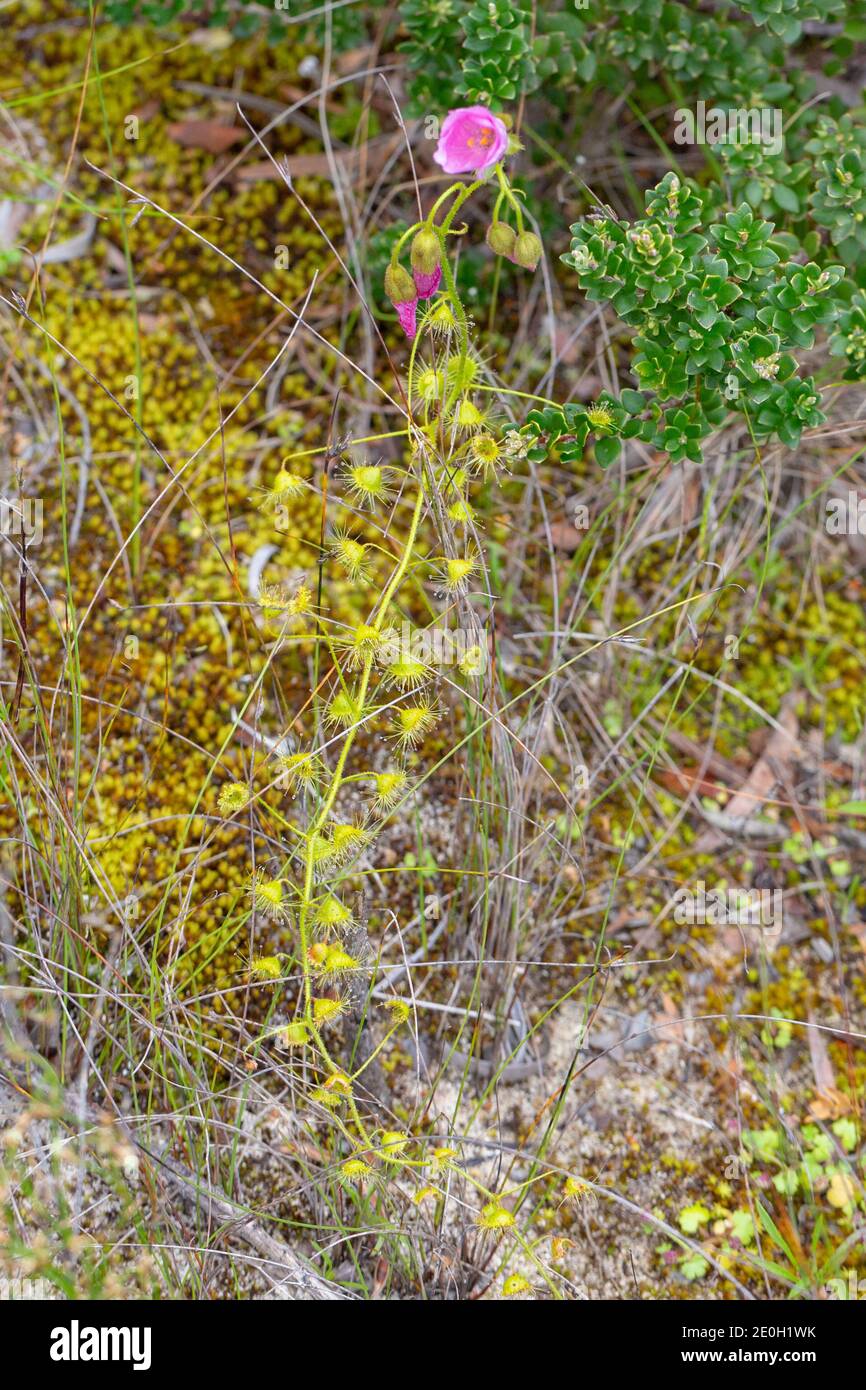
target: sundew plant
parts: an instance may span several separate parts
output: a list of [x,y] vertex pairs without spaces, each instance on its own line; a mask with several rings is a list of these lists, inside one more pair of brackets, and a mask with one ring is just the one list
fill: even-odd
[[[402,467],[374,461],[378,436],[326,448],[328,467],[322,478],[322,544],[317,593],[303,583],[291,595],[262,584],[257,601],[276,634],[276,650],[304,623],[315,636],[314,691],[297,750],[277,756],[275,774],[297,803],[299,815],[286,821],[287,861],[272,875],[256,869],[249,884],[253,909],[297,933],[289,960],[302,976],[294,1019],[276,1030],[280,1044],[302,1057],[314,1082],[308,1101],[331,1112],[348,1150],[338,1169],[343,1182],[363,1185],[376,1177],[375,1159],[417,1181],[416,1199],[438,1198],[442,1190],[429,1180],[430,1161],[405,1132],[378,1128],[378,1116],[358,1099],[365,1073],[411,1015],[411,1002],[397,993],[383,1000],[392,1022],[360,1066],[349,1074],[328,1049],[328,1027],[352,1006],[352,976],[361,970],[370,949],[350,890],[359,857],[373,850],[380,827],[424,786],[424,750],[441,717],[443,688],[464,692],[472,726],[479,730],[490,643],[471,600],[490,586],[489,563],[478,537],[472,495],[525,455],[527,445],[516,429],[502,433],[492,425],[491,400],[479,390],[482,361],[452,269],[450,238],[462,234],[458,215],[471,198],[493,194],[493,217],[485,238],[492,252],[531,272],[542,254],[541,241],[527,226],[503,164],[511,144],[505,122],[482,106],[448,112],[434,158],[448,174],[464,175],[438,195],[426,215],[394,238],[383,284],[410,347],[405,379],[398,384],[406,430],[388,432],[406,443]],[[286,455],[263,504],[291,528],[293,500],[311,486],[303,470],[310,451]],[[330,618],[326,577],[332,566],[352,583],[364,618],[352,625]],[[511,1227],[515,1218],[482,1184],[472,1183],[489,1201],[478,1216],[483,1228]],[[223,785],[219,807],[226,816],[242,813],[249,803],[248,787],[239,782]],[[407,618],[406,589],[423,593],[429,618],[423,628]],[[253,964],[257,973],[277,981],[284,974],[278,957],[263,957]],[[434,1152],[434,1167],[446,1173],[458,1151],[441,1145]],[[385,557],[384,584],[370,576],[375,555]],[[374,731],[383,750],[373,762],[368,735]],[[353,954],[352,941],[363,942],[364,956]],[[437,544],[420,543],[424,526]]]
[[0,32],[0,398],[0,1298],[134,1302],[639,1301],[691,1327],[679,1305],[857,1302],[866,1289],[866,982],[866,605],[866,5],[859,0],[587,0],[325,0],[9,0]]

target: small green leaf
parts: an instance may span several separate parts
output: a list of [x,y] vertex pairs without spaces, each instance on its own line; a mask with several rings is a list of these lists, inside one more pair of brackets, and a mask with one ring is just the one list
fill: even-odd
[[602,468],[606,468],[618,460],[620,452],[620,443],[618,439],[610,437],[606,437],[596,440],[595,445],[595,456],[597,461]]
[[786,1168],[780,1173],[774,1176],[773,1183],[776,1189],[781,1195],[792,1196],[796,1193],[799,1183],[799,1177],[797,1171],[792,1168]]
[[858,1133],[856,1123],[849,1117],[843,1117],[836,1121],[831,1126],[832,1133],[838,1138],[843,1149],[849,1153],[853,1151],[857,1145]]
[[644,410],[646,403],[645,398],[641,392],[627,388],[621,392],[621,402],[623,406],[630,415],[636,415]]
[[773,188],[773,198],[777,205],[785,211],[795,214],[800,213],[800,202],[795,192],[785,185],[781,184],[775,184]]
[[684,1233],[690,1235],[695,1234],[701,1226],[710,1220],[710,1212],[700,1202],[688,1207],[683,1209],[680,1213],[678,1218],[679,1224]]
[[710,1267],[708,1261],[696,1253],[692,1253],[680,1262],[679,1269],[684,1278],[690,1281],[694,1281],[703,1278],[707,1273]]

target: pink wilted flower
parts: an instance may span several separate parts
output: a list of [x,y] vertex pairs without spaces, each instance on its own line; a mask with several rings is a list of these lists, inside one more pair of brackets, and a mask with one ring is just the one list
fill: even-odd
[[398,262],[391,262],[386,270],[384,278],[384,288],[396,311],[400,324],[408,338],[413,339],[416,333],[416,317],[418,294],[415,283],[411,275]]
[[395,307],[398,319],[406,335],[411,340],[416,336],[416,314],[418,301],[417,297],[410,300],[396,303]]
[[485,106],[477,105],[450,111],[443,121],[439,140],[433,158],[448,175],[487,169],[499,161],[505,153],[508,145],[508,134],[505,124]]
[[433,272],[429,273],[416,269],[412,270],[418,298],[424,300],[431,298],[438,291],[442,277],[441,266],[437,266]]

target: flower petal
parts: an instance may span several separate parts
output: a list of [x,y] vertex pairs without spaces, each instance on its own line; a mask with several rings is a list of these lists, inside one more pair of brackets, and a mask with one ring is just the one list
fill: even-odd
[[422,271],[414,270],[413,273],[418,299],[425,300],[430,298],[438,291],[442,277],[441,265],[437,267],[432,273],[426,274]]
[[414,339],[416,332],[416,318],[418,299],[415,299],[396,304],[395,307],[400,324],[409,340]]
[[442,124],[439,141],[433,157],[446,173],[453,174],[485,170],[498,162],[508,150],[508,132],[502,120],[484,106],[457,108],[448,113]]

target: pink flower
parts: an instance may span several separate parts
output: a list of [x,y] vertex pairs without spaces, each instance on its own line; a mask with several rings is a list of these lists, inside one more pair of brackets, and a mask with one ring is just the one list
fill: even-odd
[[438,291],[442,277],[441,266],[437,266],[432,273],[427,274],[417,269],[413,270],[414,281],[419,299],[424,300],[431,298]]
[[406,335],[411,340],[416,336],[416,314],[418,301],[417,297],[414,299],[395,304],[398,320]]
[[505,153],[508,145],[508,134],[504,123],[486,107],[478,105],[451,110],[443,121],[439,140],[433,158],[449,175],[486,169],[498,162]]

